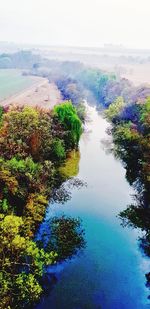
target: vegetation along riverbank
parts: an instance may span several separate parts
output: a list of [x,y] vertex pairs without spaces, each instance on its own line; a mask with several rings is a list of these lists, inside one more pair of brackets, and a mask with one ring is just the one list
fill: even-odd
[[[46,248],[42,242],[37,242],[34,238],[36,231],[43,219],[49,199],[53,196],[53,190],[63,182],[63,178],[59,172],[59,167],[63,162],[70,151],[77,148],[82,130],[82,124],[71,102],[66,102],[55,107],[53,111],[49,112],[42,109],[30,107],[13,107],[6,110],[0,107],[0,240],[1,244],[0,253],[0,295],[1,301],[0,308],[15,308],[28,307],[31,303],[35,303],[44,291],[44,284],[43,280],[47,265],[55,263],[62,258],[65,259],[71,255],[84,244],[82,233],[79,233],[80,221],[72,218],[54,218],[51,227],[54,241],[48,241]],[[72,235],[70,245],[67,249],[65,248],[67,236]]]

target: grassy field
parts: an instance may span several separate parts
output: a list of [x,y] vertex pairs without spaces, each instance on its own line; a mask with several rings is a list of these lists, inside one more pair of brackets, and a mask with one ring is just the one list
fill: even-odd
[[33,85],[35,82],[34,78],[27,76],[22,76],[22,75],[21,71],[12,69],[0,69],[0,100],[3,100],[19,92],[20,92]]

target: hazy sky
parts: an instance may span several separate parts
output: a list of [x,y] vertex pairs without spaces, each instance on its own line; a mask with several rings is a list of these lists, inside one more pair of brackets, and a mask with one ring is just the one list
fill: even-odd
[[131,47],[150,48],[150,0],[0,0],[0,41],[12,41],[20,43],[31,43],[57,45],[92,46],[100,46],[106,43],[121,44]]

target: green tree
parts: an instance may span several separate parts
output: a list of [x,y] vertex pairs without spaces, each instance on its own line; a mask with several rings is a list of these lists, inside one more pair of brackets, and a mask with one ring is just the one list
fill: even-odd
[[24,235],[24,223],[22,218],[17,216],[11,215],[3,216],[5,215],[0,214],[0,244],[1,242],[0,251],[0,296],[3,304],[2,308],[6,308],[10,306],[10,308],[18,308],[22,305],[23,306],[37,300],[42,292],[42,288],[40,283],[40,279],[45,271],[45,267],[55,262],[57,254],[52,251],[50,252],[45,252],[44,249],[38,247],[35,242],[30,239]]
[[63,126],[67,132],[67,135],[65,141],[67,147],[72,148],[75,146],[78,146],[79,141],[82,131],[82,125],[81,121],[78,116],[76,110],[73,106],[70,100],[65,102],[59,105],[55,106],[54,110],[54,114],[63,125]]
[[109,121],[113,121],[117,118],[124,107],[125,105],[125,103],[122,97],[118,97],[113,103],[109,105],[108,109],[105,112],[105,114],[107,118]]
[[58,138],[54,138],[51,145],[51,157],[52,161],[60,162],[64,160],[66,156],[66,153],[64,144],[63,140],[62,140]]
[[141,112],[140,119],[146,130],[146,131],[148,130],[147,134],[148,133],[150,132],[149,130],[150,128],[150,97],[148,98],[147,98],[146,102],[142,106]]

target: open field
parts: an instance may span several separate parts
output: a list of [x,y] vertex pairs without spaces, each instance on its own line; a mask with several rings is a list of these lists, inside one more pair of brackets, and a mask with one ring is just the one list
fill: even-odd
[[113,72],[118,74],[118,72],[120,76],[128,79],[128,80],[132,81],[135,86],[137,86],[141,84],[149,84],[150,86],[150,63],[132,64],[112,65],[114,64],[100,63],[101,64],[96,63],[98,64],[93,66],[98,67],[101,69],[105,70],[109,72]]
[[39,81],[35,84],[28,88],[22,92],[8,98],[0,102],[1,106],[16,105],[22,106],[24,105],[37,106],[48,109],[61,102],[62,101],[60,93],[58,89],[55,84],[51,83],[49,83],[47,79],[41,78],[39,78]]
[[3,100],[9,97],[10,96],[14,95],[17,93],[22,91],[27,88],[31,86],[36,82],[38,81],[38,79],[34,77],[27,76],[23,76],[21,71],[20,70],[10,69],[0,69],[0,100]]
[[125,73],[122,75],[124,76],[130,80],[134,82],[135,85],[137,85],[145,83],[150,85],[150,63],[145,63],[145,64],[127,65],[125,67]]
[[0,105],[5,106],[17,104],[15,105],[23,105],[38,106],[46,108],[52,108],[56,104],[57,104],[61,101],[61,97],[60,93],[57,88],[55,84],[50,84],[47,79],[39,77],[26,76],[22,76],[20,71],[16,70],[0,70],[0,98],[2,98]]

